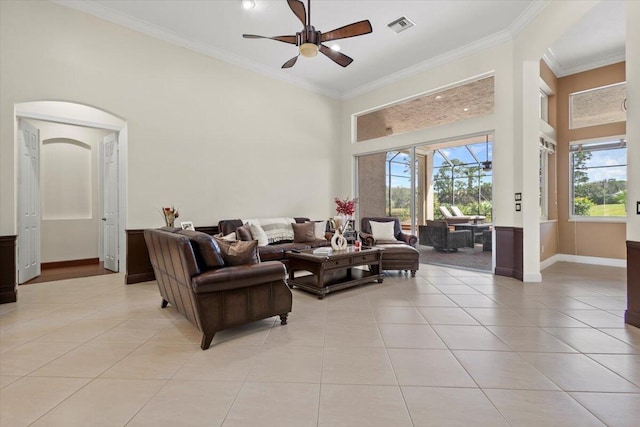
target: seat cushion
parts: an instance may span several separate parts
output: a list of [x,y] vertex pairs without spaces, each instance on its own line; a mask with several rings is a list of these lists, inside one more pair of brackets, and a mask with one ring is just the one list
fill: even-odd
[[266,246],[262,246],[258,247],[258,250],[261,261],[266,261],[281,260],[284,256],[284,249],[281,247],[284,245],[268,245]]

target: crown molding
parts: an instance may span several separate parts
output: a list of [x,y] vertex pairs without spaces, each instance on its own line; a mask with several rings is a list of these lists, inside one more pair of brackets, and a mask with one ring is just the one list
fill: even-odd
[[626,55],[624,51],[613,54],[605,57],[601,57],[588,62],[589,63],[582,63],[576,66],[570,67],[563,67],[554,55],[553,51],[550,47],[543,56],[543,59],[558,79],[559,78],[587,71],[625,61]]
[[[550,0],[536,0],[506,29],[500,32],[443,54],[356,88],[344,92],[334,91],[310,83],[304,79],[292,76],[281,71],[246,59],[221,49],[217,49],[203,43],[186,38],[177,34],[144,21],[112,10],[89,0],[82,1],[72,0],[50,0],[57,4],[92,15],[98,18],[133,30],[190,50],[218,59],[222,61],[301,88],[313,92],[339,100],[345,100],[385,86],[428,70],[454,61],[464,57],[511,40],[531,22],[548,4]],[[549,64],[554,73],[557,71]]]
[[133,30],[181,47],[191,50],[222,61],[255,72],[259,74],[297,86],[303,89],[336,99],[340,99],[342,94],[310,83],[306,80],[283,73],[278,69],[271,68],[246,59],[223,50],[214,48],[208,45],[181,36],[173,32],[161,28],[147,22],[112,10],[91,1],[63,0],[50,0],[54,3],[92,15],[98,18]]
[[507,31],[511,34],[512,38],[514,38],[531,23],[536,16],[549,4],[551,0],[535,0],[521,13],[507,29]]
[[558,61],[552,49],[548,48],[546,52],[544,53],[542,58],[543,60],[551,70],[558,79],[562,70],[562,67]]
[[412,76],[419,73],[454,61],[477,52],[503,43],[512,39],[508,31],[505,30],[493,35],[482,39],[435,57],[382,78],[344,93],[342,97],[343,100],[349,99],[388,85]]
[[342,97],[343,101],[363,94],[428,70],[454,61],[464,57],[511,40],[531,22],[548,4],[550,0],[536,0],[524,11],[517,18],[507,29],[495,34],[476,41],[423,62],[407,68],[351,90],[345,92]]

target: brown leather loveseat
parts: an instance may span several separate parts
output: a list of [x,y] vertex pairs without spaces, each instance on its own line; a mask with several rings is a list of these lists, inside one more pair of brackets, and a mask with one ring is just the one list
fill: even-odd
[[252,264],[227,266],[218,245],[212,237],[206,234],[187,230],[171,231],[156,229],[144,230],[144,235],[150,258],[162,299],[162,308],[170,304],[182,314],[203,333],[201,344],[203,350],[208,349],[215,334],[221,330],[278,315],[283,325],[287,323],[287,317],[292,308],[292,295],[285,281],[286,269],[281,262],[263,262]]

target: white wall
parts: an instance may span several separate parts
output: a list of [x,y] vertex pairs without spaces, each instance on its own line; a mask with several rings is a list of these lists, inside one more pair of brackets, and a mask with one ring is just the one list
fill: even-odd
[[[110,131],[28,119],[27,121],[40,130],[41,143],[59,139],[81,141],[90,147],[87,171],[89,180],[79,185],[87,185],[88,195],[85,200],[75,200],[75,203],[64,202],[65,206],[59,206],[64,199],[58,196],[55,191],[57,186],[66,185],[64,181],[73,177],[64,171],[78,170],[76,161],[81,159],[68,158],[69,148],[73,151],[84,150],[75,147],[64,147],[69,144],[49,143],[41,145],[41,252],[42,262],[49,262],[96,258],[100,255],[99,227],[101,226],[99,207],[99,143]],[[68,194],[71,198],[78,199],[81,194]],[[81,202],[88,202],[88,212],[86,212]],[[53,193],[47,194],[48,190],[53,190]],[[86,193],[81,198],[85,199]],[[48,215],[47,211],[54,215]],[[51,152],[46,151],[53,148]]]
[[333,198],[336,194],[341,123],[339,101],[298,88],[117,26],[50,2],[4,2],[0,3],[0,155],[0,235],[16,234],[16,169],[14,137],[14,104],[28,101],[61,100],[94,106],[122,118],[128,125],[128,148],[127,229],[161,226],[163,222],[158,209],[164,205],[174,205],[180,209],[181,219],[193,221],[197,225],[215,225],[219,219],[264,216],[305,216],[325,218],[333,213]]
[[627,20],[626,25],[627,30],[626,53],[626,69],[628,106],[627,117],[627,165],[628,200],[627,205],[627,240],[640,242],[640,216],[636,212],[636,203],[640,201],[640,68],[640,28],[637,24],[640,17],[640,2],[633,0],[627,0],[626,5]]

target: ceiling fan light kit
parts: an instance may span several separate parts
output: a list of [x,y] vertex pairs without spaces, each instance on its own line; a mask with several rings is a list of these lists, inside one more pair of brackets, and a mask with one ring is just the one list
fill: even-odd
[[287,0],[289,7],[303,25],[303,29],[295,35],[278,36],[270,37],[248,34],[243,34],[243,38],[254,39],[270,39],[297,46],[299,54],[289,60],[282,65],[282,68],[290,68],[295,64],[299,55],[309,58],[315,57],[319,51],[340,66],[346,67],[354,60],[336,50],[332,49],[323,44],[325,42],[367,34],[372,32],[372,28],[369,20],[364,20],[341,27],[325,33],[316,30],[311,24],[311,0],[309,0],[307,9],[301,0]]

